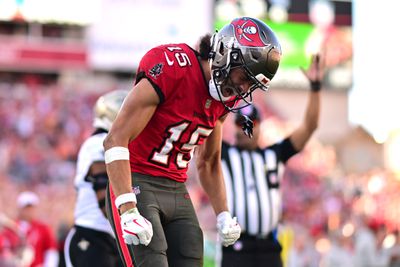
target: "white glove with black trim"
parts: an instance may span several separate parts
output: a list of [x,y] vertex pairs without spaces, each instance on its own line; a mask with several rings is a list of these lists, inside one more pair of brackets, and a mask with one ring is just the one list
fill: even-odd
[[239,224],[237,223],[237,219],[236,217],[232,218],[231,214],[227,211],[226,211],[219,213],[217,217],[217,226],[219,238],[223,246],[227,247],[227,246],[232,245],[237,241],[235,240],[239,239],[241,232],[241,228]]
[[137,208],[133,208],[123,213],[120,217],[123,236],[124,240],[126,244],[131,244],[135,245],[142,244],[146,246],[150,243],[153,235],[153,230],[151,222],[149,221],[140,214]]

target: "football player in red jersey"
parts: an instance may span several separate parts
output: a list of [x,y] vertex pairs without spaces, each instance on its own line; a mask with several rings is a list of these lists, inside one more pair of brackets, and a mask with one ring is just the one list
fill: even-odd
[[[127,267],[133,258],[133,266],[167,267],[203,267],[203,234],[185,185],[188,166],[196,147],[196,162],[201,183],[208,196],[217,217],[217,228],[221,243],[226,246],[232,245],[240,236],[241,228],[228,211],[224,181],[220,165],[222,132],[222,124],[229,111],[234,111],[252,103],[252,92],[257,89],[267,90],[270,81],[277,71],[281,54],[280,44],[271,29],[264,23],[254,18],[242,17],[233,20],[212,36],[202,38],[197,52],[186,44],[171,44],[155,47],[146,53],[139,64],[135,85],[128,95],[104,142],[106,167],[110,182],[106,206],[109,219],[116,234],[121,254]],[[251,135],[251,121],[245,121],[244,130]],[[129,245],[129,251],[124,250],[124,242]]]

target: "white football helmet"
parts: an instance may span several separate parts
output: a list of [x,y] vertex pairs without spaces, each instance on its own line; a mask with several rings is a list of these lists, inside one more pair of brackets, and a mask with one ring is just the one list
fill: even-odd
[[107,93],[99,97],[95,104],[93,109],[94,115],[93,127],[103,129],[109,131],[113,122],[115,119],[122,105],[124,100],[128,93],[128,90],[116,90]]
[[248,17],[240,17],[232,21],[211,37],[211,51],[209,61],[211,69],[211,74],[213,82],[216,87],[220,102],[226,101],[221,92],[221,85],[225,83],[229,76],[230,71],[234,68],[243,68],[246,72],[253,84],[250,89],[246,94],[238,95],[233,101],[244,100],[245,104],[237,108],[231,108],[225,105],[230,111],[244,107],[252,103],[252,92],[258,88],[265,91],[268,89],[270,82],[278,70],[280,60],[282,52],[280,44],[274,32],[263,22],[257,19]]

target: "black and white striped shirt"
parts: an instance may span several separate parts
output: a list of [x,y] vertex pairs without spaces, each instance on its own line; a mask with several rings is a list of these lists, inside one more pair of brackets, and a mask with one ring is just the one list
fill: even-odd
[[242,228],[243,232],[253,236],[266,235],[277,228],[281,212],[282,204],[280,188],[280,176],[282,176],[282,167],[290,157],[297,153],[289,139],[287,138],[281,142],[265,148],[254,150],[243,150],[223,142],[222,149],[222,166],[225,180],[229,209],[233,215],[237,217],[238,221]]

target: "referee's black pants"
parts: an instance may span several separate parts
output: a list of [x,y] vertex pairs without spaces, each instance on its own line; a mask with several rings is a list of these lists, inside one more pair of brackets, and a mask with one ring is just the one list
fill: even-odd
[[282,247],[272,234],[268,235],[267,237],[263,238],[252,236],[242,233],[240,238],[234,245],[227,247],[222,247],[222,258],[221,267],[244,267],[283,267],[281,256]]

